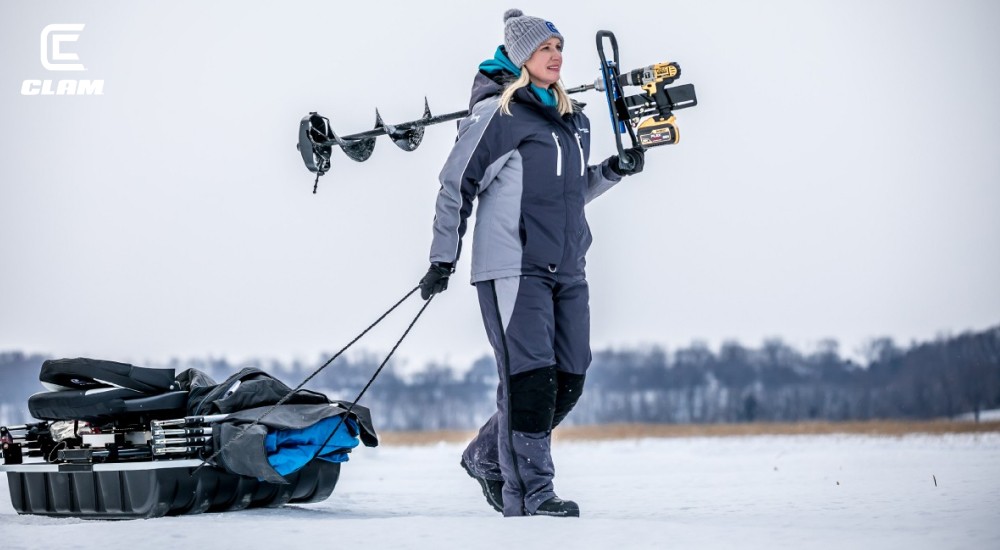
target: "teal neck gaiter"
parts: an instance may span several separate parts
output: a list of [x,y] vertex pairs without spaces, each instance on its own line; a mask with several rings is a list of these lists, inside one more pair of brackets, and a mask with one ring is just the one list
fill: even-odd
[[[506,72],[518,77],[523,69],[519,68],[512,63],[505,53],[502,46],[498,46],[493,58],[485,60],[480,64],[479,69],[486,73]],[[554,91],[537,86],[533,83],[528,86],[544,105],[551,107],[557,107],[558,101]]]

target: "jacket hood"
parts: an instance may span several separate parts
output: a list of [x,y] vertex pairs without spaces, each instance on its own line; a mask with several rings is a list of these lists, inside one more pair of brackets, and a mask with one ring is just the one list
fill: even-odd
[[470,97],[469,108],[472,109],[474,105],[487,98],[494,96],[500,95],[503,91],[507,83],[513,81],[513,77],[505,77],[503,73],[496,73],[492,75],[488,75],[480,71],[475,77],[473,83]]
[[477,103],[489,97],[501,94],[506,86],[517,78],[520,70],[508,58],[502,44],[496,50],[493,58],[484,60],[479,66],[479,71],[474,80],[471,93],[469,107],[471,109]]
[[490,74],[500,72],[506,72],[517,77],[521,72],[521,68],[514,64],[508,57],[504,45],[499,45],[496,50],[493,58],[485,60],[480,64],[479,69],[486,74]]

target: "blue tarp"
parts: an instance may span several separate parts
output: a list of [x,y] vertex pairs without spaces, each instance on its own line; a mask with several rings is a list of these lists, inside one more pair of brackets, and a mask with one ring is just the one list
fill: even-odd
[[338,428],[342,418],[338,416],[324,419],[304,429],[290,430],[277,430],[269,432],[265,439],[265,447],[270,465],[282,476],[295,472],[307,464],[317,453],[324,441],[329,437],[332,430],[338,429],[319,453],[317,458],[336,463],[348,461],[347,450],[355,447],[359,444],[358,427],[355,421],[349,418]]

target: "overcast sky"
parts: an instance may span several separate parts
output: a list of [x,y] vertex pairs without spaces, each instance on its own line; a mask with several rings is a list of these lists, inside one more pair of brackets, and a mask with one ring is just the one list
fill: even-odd
[[[776,336],[806,351],[826,337],[840,340],[842,353],[853,354],[871,337],[890,336],[903,343],[1000,323],[1000,33],[1000,3],[989,1],[766,1],[652,2],[648,10],[624,9],[622,2],[565,2],[48,2],[0,2],[0,349],[143,362],[192,357],[305,359],[340,348],[417,283],[426,270],[437,178],[455,135],[452,122],[431,128],[417,152],[405,153],[381,138],[370,161],[356,164],[337,151],[317,194],[294,146],[299,118],[314,110],[326,115],[341,135],[371,128],[376,106],[389,123],[419,118],[426,95],[435,114],[465,109],[475,68],[502,40],[502,13],[512,6],[553,21],[566,38],[563,81],[571,87],[597,78],[596,30],[615,31],[625,69],[675,60],[698,92],[700,106],[677,112],[683,141],[648,152],[645,169],[587,207],[595,242],[588,257],[594,347],[655,344],[673,348],[701,339],[714,347],[728,338],[752,345]],[[433,359],[461,366],[489,351],[465,254],[449,290],[434,301],[399,352],[412,368]],[[85,24],[78,42],[63,42],[62,51],[76,53],[86,72],[48,71],[40,62],[40,33],[53,22]],[[104,79],[103,97],[21,96],[24,79]],[[603,99],[594,92],[582,95],[594,127],[592,160],[611,155],[614,143]],[[360,344],[371,351],[386,353],[421,303],[414,297],[391,322]]]

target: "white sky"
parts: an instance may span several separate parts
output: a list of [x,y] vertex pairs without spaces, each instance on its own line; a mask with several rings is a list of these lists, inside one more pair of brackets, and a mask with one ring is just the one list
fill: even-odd
[[[356,164],[338,151],[317,195],[294,147],[299,118],[316,109],[343,135],[371,128],[377,106],[389,123],[419,118],[425,94],[436,114],[465,109],[475,68],[502,40],[502,12],[511,6],[552,20],[567,38],[563,78],[570,87],[597,78],[596,30],[616,32],[626,69],[674,59],[698,89],[699,107],[678,112],[682,144],[651,150],[644,174],[627,180],[588,208],[595,241],[589,257],[594,349],[610,345],[685,345],[698,338],[715,345],[730,337],[752,346],[773,335],[805,349],[825,338],[837,338],[847,354],[873,336],[891,335],[901,343],[1000,323],[1000,34],[1000,4],[988,1],[659,2],[642,16],[613,2],[281,2],[2,2],[0,10],[0,348],[143,362],[205,355],[315,359],[323,350],[337,350],[415,284],[426,268],[438,173],[455,135],[451,122],[429,129],[420,149],[408,154],[381,138],[370,161]],[[461,365],[489,351],[465,255],[450,289],[434,302],[398,354],[414,366],[437,359]],[[87,73],[47,72],[40,63],[39,35],[50,23],[84,23],[81,39],[62,48],[79,54]],[[23,79],[104,78],[103,97],[26,97],[19,95]],[[595,161],[613,153],[613,140],[600,95],[589,93]],[[360,344],[371,351],[387,352],[420,303],[414,298],[395,321]]]

